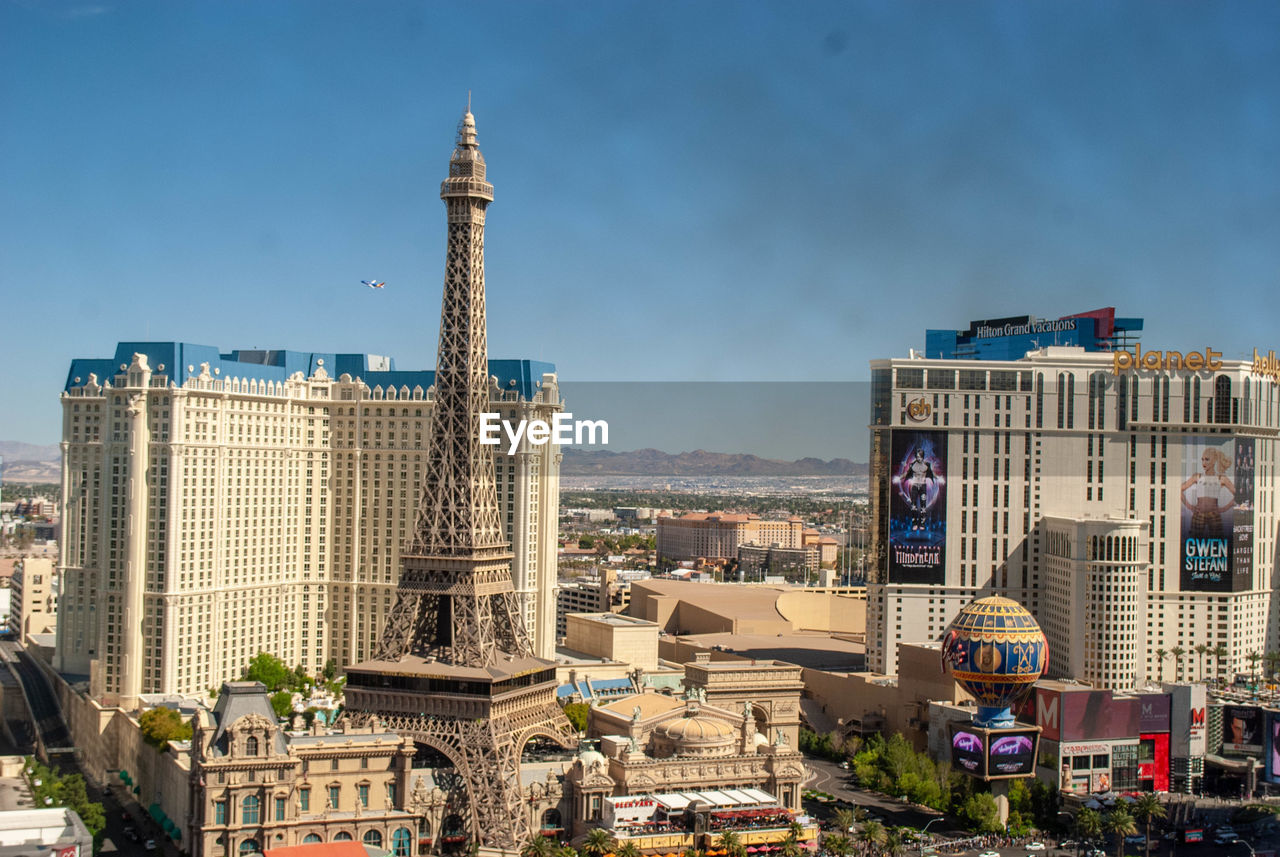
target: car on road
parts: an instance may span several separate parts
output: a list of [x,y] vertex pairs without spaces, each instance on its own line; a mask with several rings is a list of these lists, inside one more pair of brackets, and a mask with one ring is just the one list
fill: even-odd
[[1034,841],[1025,845],[1026,850],[1030,852],[1033,851],[1042,851],[1046,850],[1045,843]]
[[1098,848],[1094,848],[1085,852],[1084,857],[1109,857],[1104,850]]
[[989,850],[981,853],[978,857],[1001,857],[998,851]]
[[1140,845],[1145,844],[1146,840],[1145,836],[1141,834],[1133,834],[1127,836],[1124,838],[1125,844],[1134,845]]
[[147,839],[143,846],[145,850],[150,851],[156,850],[156,844],[154,839]]

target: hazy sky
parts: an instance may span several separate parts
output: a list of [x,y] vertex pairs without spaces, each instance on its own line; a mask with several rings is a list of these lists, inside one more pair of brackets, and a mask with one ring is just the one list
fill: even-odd
[[[230,348],[272,347],[393,354],[400,369],[433,365],[443,267],[445,213],[437,195],[468,89],[496,193],[487,235],[491,354],[552,360],[565,381],[853,381],[868,378],[868,361],[922,345],[925,327],[964,327],[969,319],[1026,313],[1049,317],[1110,305],[1147,320],[1144,346],[1189,349],[1210,345],[1232,357],[1280,344],[1280,3],[648,2],[644,3],[172,2],[85,3],[0,0],[0,290],[6,358],[0,374],[0,438],[48,444],[59,439],[57,395],[72,357],[109,357],[120,339],[183,340]],[[359,285],[370,276],[388,281],[381,293]]]

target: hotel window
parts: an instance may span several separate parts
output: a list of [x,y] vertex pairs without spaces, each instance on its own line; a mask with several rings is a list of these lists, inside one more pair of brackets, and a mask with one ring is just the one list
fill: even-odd
[[221,825],[226,824],[226,812],[227,806],[225,801],[216,801],[214,805],[215,811],[215,824]]

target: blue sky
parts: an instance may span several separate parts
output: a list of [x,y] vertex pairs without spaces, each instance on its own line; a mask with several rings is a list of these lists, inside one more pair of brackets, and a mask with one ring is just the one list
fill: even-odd
[[[1280,344],[1275,330],[1280,272],[1280,5],[1272,3],[729,3],[55,2],[0,0],[0,291],[6,359],[0,374],[0,438],[48,444],[59,439],[57,397],[71,357],[108,357],[120,339],[180,339],[219,346],[390,353],[402,369],[433,364],[445,236],[439,188],[468,89],[496,193],[487,231],[491,353],[555,361],[565,381],[853,381],[868,377],[867,361],[922,346],[925,327],[964,327],[969,319],[1026,313],[1049,317],[1108,305],[1147,319],[1144,346],[1191,349],[1211,345],[1231,357]],[[369,276],[388,281],[381,293],[358,284]]]

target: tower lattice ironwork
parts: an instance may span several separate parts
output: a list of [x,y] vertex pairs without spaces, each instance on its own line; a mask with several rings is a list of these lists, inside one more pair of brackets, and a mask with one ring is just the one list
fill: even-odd
[[494,195],[476,139],[474,118],[468,108],[459,126],[457,141],[441,191],[448,217],[448,245],[433,407],[422,494],[414,535],[404,551],[396,601],[372,660],[349,668],[346,697],[349,714],[358,720],[380,719],[383,724],[439,751],[453,763],[469,810],[471,833],[482,845],[516,849],[529,837],[530,821],[522,804],[519,766],[521,747],[536,735],[572,747],[577,736],[555,701],[555,664],[535,657],[512,584],[512,553],[505,539],[497,499],[492,446],[480,444],[480,416],[489,406],[485,304],[484,241],[485,213]]

